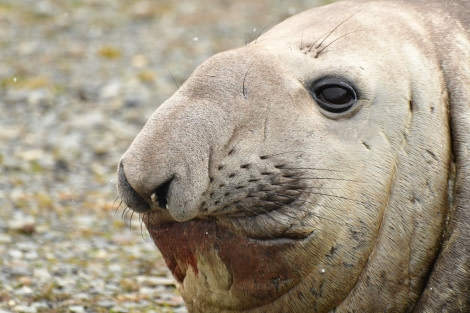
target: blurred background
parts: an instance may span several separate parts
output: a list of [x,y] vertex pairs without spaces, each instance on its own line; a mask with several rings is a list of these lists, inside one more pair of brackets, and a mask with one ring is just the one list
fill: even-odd
[[117,197],[115,185],[115,171],[119,159],[152,112],[182,84],[196,66],[214,53],[243,45],[287,17],[329,1],[301,0],[236,0],[177,1],[165,0],[0,0],[0,312],[187,312],[159,253],[141,226],[138,215],[125,212]]

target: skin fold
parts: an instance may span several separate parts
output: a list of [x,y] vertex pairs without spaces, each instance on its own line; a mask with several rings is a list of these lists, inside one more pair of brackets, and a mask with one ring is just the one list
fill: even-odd
[[125,205],[138,212],[178,283],[178,287],[190,312],[467,312],[470,308],[470,94],[470,71],[469,4],[465,1],[348,1],[313,9],[285,20],[248,45],[215,55],[199,66],[181,88],[155,111],[121,159],[118,170],[118,191]]

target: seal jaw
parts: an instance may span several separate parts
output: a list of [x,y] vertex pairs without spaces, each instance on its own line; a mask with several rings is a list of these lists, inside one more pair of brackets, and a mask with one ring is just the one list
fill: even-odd
[[[198,293],[205,292],[212,297],[223,297],[216,299],[220,307],[244,309],[265,305],[277,299],[294,287],[302,278],[299,272],[295,269],[298,265],[291,261],[289,252],[300,243],[295,240],[284,239],[262,240],[250,239],[231,230],[219,224],[213,219],[195,220],[184,223],[166,223],[157,227],[147,225],[150,235],[161,252],[168,266],[177,280],[189,304],[194,299],[205,302],[209,307],[215,299],[202,299],[197,297]],[[199,291],[192,290],[197,284]],[[246,299],[247,294],[251,301]]]

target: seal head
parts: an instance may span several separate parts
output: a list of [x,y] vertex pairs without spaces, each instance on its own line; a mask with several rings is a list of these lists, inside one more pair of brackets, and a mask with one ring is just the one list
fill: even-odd
[[215,55],[200,66],[177,92],[156,110],[122,158],[118,170],[118,191],[126,205],[143,215],[142,219],[173,274],[190,312],[414,312],[469,309],[470,210],[469,206],[470,148],[470,43],[467,22],[459,12],[470,9],[464,1],[445,5],[435,0],[424,13],[418,2],[384,1],[338,3],[305,12],[283,22],[247,46]]

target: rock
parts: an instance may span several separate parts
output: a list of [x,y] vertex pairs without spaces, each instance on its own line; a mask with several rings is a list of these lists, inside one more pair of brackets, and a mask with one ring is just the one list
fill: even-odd
[[18,313],[36,313],[38,312],[36,308],[32,306],[20,305],[18,305],[14,307],[14,311]]
[[69,308],[70,312],[77,313],[86,313],[85,307],[83,306],[76,305],[74,306],[69,306]]

